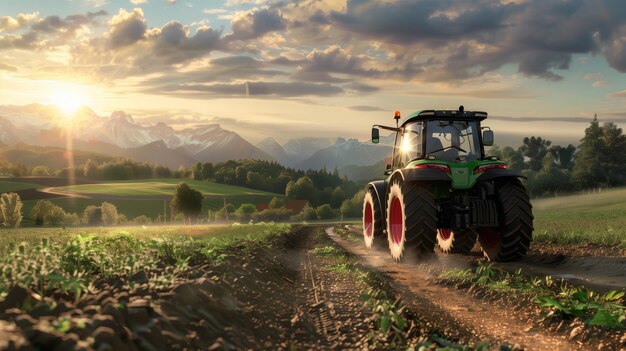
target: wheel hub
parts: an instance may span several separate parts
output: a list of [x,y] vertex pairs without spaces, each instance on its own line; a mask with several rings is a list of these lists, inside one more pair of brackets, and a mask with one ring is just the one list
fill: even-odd
[[397,245],[401,244],[403,235],[403,224],[404,218],[402,209],[402,205],[399,198],[395,197],[392,201],[390,211],[390,228],[392,241]]
[[451,229],[445,228],[440,228],[438,229],[439,235],[444,241],[449,240],[452,234],[452,233]]

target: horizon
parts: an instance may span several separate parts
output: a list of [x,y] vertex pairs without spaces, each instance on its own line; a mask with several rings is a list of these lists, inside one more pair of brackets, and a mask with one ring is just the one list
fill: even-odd
[[[394,110],[400,110],[403,116],[420,109],[454,109],[463,104],[467,110],[481,110],[489,113],[488,125],[501,137],[499,145],[520,146],[523,136],[538,135],[559,144],[576,144],[596,112],[601,121],[614,121],[622,128],[626,121],[626,65],[623,6],[606,1],[565,2],[562,6],[534,1],[504,1],[486,6],[477,1],[454,3],[402,0],[380,5],[375,2],[361,1],[332,2],[218,1],[209,4],[197,1],[132,0],[47,2],[31,0],[0,5],[4,15],[0,21],[0,105],[53,104],[69,112],[84,104],[105,117],[118,109],[127,112],[139,123],[165,123],[178,129],[197,124],[218,124],[254,143],[271,136],[283,145],[288,139],[319,136],[366,140],[372,124],[391,123]],[[422,23],[398,26],[409,17],[421,18]]]

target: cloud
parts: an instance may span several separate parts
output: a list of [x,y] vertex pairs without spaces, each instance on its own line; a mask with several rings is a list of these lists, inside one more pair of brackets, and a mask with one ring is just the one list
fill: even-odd
[[613,98],[626,98],[626,90],[620,90],[622,91],[612,92],[614,93],[610,93],[606,96]]
[[356,106],[352,106],[348,107],[349,109],[359,111],[368,112],[385,111],[387,110],[378,107],[372,106],[362,105],[358,105]]
[[225,39],[230,41],[239,40],[248,40],[258,38],[270,32],[285,29],[287,24],[285,19],[277,8],[265,8],[263,9],[255,9],[248,11],[235,13],[231,23],[232,34],[227,35]]
[[147,22],[144,18],[143,10],[139,8],[135,8],[130,13],[121,8],[118,14],[112,17],[109,22],[110,29],[108,34],[110,45],[113,49],[115,49],[134,44],[139,41],[146,38],[147,26]]
[[12,32],[26,27],[32,23],[36,22],[39,18],[39,12],[35,12],[31,13],[20,13],[14,18],[10,16],[0,16],[0,32]]
[[148,0],[130,0],[130,3],[134,5],[138,5],[148,3]]
[[17,68],[6,63],[2,62],[0,62],[0,71],[17,71]]
[[281,97],[285,98],[311,96],[323,96],[327,97],[341,94],[345,91],[340,87],[328,84],[311,83],[301,82],[259,82],[250,82],[226,84],[225,83],[211,84],[182,84],[178,86],[166,88],[163,92],[170,94],[182,94],[188,97],[198,98],[221,97],[232,97],[239,98],[243,97],[266,98],[274,98]]

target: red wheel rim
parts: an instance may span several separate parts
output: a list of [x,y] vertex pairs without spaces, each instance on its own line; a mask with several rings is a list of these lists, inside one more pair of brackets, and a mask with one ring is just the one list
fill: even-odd
[[364,218],[363,217],[364,225],[364,232],[366,236],[371,237],[373,234],[373,209],[370,203],[368,202],[365,207]]
[[499,241],[500,243],[500,238],[498,233],[495,229],[490,227],[485,227],[487,228],[481,228],[479,231],[479,237],[481,242],[481,246],[482,244],[484,248],[493,248],[498,245]]
[[452,231],[450,229],[446,228],[440,228],[438,229],[441,239],[446,240],[450,239]]
[[392,201],[390,211],[390,229],[392,241],[396,244],[400,245],[402,241],[403,231],[403,223],[404,219],[403,216],[402,205],[399,198],[395,197]]

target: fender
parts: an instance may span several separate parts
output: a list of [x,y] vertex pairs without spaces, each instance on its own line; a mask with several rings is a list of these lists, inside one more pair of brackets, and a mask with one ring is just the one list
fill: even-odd
[[522,178],[527,179],[527,177],[519,171],[511,169],[493,169],[486,171],[478,177],[477,182],[481,182],[493,180],[499,178]]
[[451,182],[451,179],[449,175],[443,171],[436,169],[422,169],[406,168],[404,169],[398,169],[392,174],[391,179],[399,177],[404,181],[430,181]]
[[[377,180],[379,181],[374,181],[367,184],[366,190],[372,189],[379,204],[382,210],[383,217],[385,216],[386,212],[386,189],[387,185],[385,180]],[[383,221],[386,219],[384,217]]]

